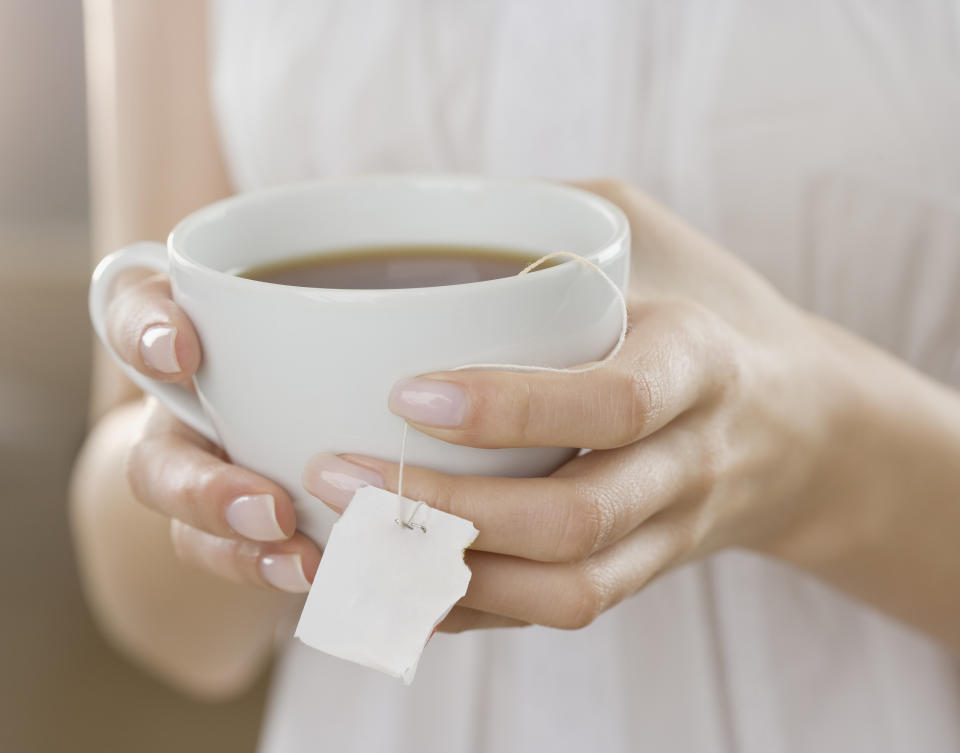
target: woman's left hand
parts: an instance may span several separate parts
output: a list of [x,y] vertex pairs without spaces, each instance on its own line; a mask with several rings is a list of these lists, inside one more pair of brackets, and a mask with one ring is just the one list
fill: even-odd
[[[792,306],[755,273],[636,190],[607,181],[586,186],[618,203],[629,215],[635,238],[627,339],[618,355],[600,368],[583,374],[462,371],[430,374],[397,384],[390,397],[390,408],[418,430],[451,443],[486,448],[553,446],[591,448],[545,478],[519,479],[447,475],[422,468],[405,467],[404,495],[473,521],[480,533],[466,559],[473,573],[468,593],[440,628],[450,630],[523,622],[578,629],[670,568],[731,545],[768,551],[804,548],[812,525],[819,531],[825,516],[840,514],[840,501],[860,475],[855,457],[839,446],[853,394],[849,342],[823,323]],[[305,488],[338,512],[345,507],[356,488],[369,483],[395,492],[398,465],[369,457],[317,455],[303,474]]]

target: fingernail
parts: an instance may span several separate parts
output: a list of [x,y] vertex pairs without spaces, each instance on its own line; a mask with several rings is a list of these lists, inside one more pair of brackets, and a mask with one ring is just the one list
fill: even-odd
[[346,508],[357,489],[368,485],[382,488],[384,483],[381,474],[354,464],[328,453],[321,453],[310,458],[305,467],[302,477],[303,486],[309,492],[331,506],[341,511]]
[[305,575],[300,554],[284,553],[264,556],[260,562],[261,573],[266,581],[275,587],[282,590],[295,593],[303,593],[309,591],[310,584]]
[[268,493],[240,496],[229,504],[226,510],[226,517],[229,524],[234,531],[244,537],[258,541],[273,541],[282,540],[287,538],[277,519],[276,512],[276,504],[273,496]]
[[391,411],[411,421],[427,425],[446,428],[459,426],[465,415],[467,407],[467,396],[465,390],[455,383],[428,379],[416,378],[402,381],[395,384],[390,394],[388,404]]
[[169,374],[181,372],[181,367],[177,358],[175,346],[177,333],[176,328],[164,325],[155,325],[145,330],[141,337],[140,348],[143,359],[148,366],[156,371]]

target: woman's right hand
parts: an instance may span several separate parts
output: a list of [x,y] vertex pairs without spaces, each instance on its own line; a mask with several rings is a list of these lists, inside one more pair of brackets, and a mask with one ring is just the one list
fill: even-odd
[[[293,592],[306,592],[319,564],[320,551],[310,539],[296,531],[295,511],[289,495],[277,484],[246,469],[231,464],[222,449],[179,421],[152,397],[145,402],[146,415],[140,435],[131,447],[127,461],[127,477],[133,494],[144,505],[170,519],[173,546],[179,558],[228,579]],[[201,347],[195,330],[185,313],[174,303],[166,276],[121,278],[107,312],[107,333],[113,347],[124,360],[143,374],[161,381],[182,384],[185,389],[193,389],[191,380],[201,361]]]

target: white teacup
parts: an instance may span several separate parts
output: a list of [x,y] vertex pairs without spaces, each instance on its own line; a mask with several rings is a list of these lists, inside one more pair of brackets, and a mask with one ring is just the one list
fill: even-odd
[[[605,280],[583,265],[568,262],[524,276],[437,287],[382,290],[321,289],[279,285],[236,277],[237,270],[316,252],[382,245],[443,244],[523,250],[539,255],[561,250],[574,252],[596,263],[623,289],[629,276],[629,223],[619,208],[589,192],[547,182],[467,176],[409,176],[395,175],[325,180],[246,193],[205,207],[178,223],[165,245],[149,242],[134,244],[106,257],[95,270],[90,291],[90,314],[97,334],[130,378],[159,399],[182,420],[224,447],[234,462],[278,481],[290,492],[296,504],[299,528],[322,545],[337,516],[302,490],[300,476],[306,460],[316,452],[354,452],[397,461],[403,422],[386,408],[390,387],[399,379],[468,363],[489,362],[563,367],[600,358],[615,344],[621,327],[619,304]],[[203,362],[194,379],[197,398],[185,389],[150,379],[120,361],[106,339],[104,317],[112,283],[120,271],[140,266],[170,274],[174,299],[192,319],[202,343]],[[571,455],[568,448],[480,449],[454,446],[411,430],[405,461],[450,473],[525,476],[547,474]]]

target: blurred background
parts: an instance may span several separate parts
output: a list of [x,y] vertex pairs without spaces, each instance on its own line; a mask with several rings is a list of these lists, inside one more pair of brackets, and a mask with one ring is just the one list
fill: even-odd
[[0,534],[0,752],[15,753],[202,750],[253,751],[259,726],[265,683],[231,703],[209,704],[192,701],[160,685],[115,653],[100,636],[84,603],[77,578],[67,516],[66,493],[71,463],[84,437],[91,342],[85,299],[91,259],[87,229],[87,189],[82,0],[0,0],[0,487],[5,515]]

